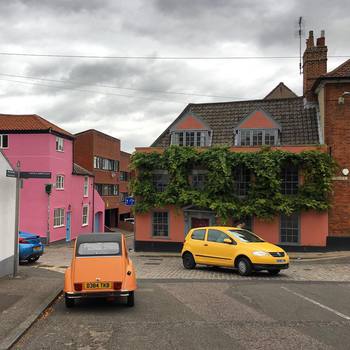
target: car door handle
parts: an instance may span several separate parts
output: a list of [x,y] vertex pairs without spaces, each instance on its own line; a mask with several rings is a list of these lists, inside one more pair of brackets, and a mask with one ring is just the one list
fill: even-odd
[[208,246],[208,244],[204,244],[204,246]]

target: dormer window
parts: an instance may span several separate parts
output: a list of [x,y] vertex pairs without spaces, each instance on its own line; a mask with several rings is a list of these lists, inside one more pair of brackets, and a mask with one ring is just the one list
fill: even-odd
[[210,146],[211,142],[211,132],[209,131],[190,131],[186,130],[188,131],[175,131],[171,133],[171,145],[187,146],[196,147],[203,147]]
[[280,139],[281,126],[270,114],[263,110],[259,109],[254,111],[241,120],[241,122],[235,127],[234,142],[235,146],[258,146],[267,145],[271,146],[280,144]]
[[235,146],[249,146],[270,145],[279,145],[279,129],[236,129]]
[[211,146],[212,135],[212,131],[210,127],[201,117],[197,115],[192,112],[186,112],[170,129],[170,133],[171,137],[170,144],[173,145],[193,147],[206,147]]

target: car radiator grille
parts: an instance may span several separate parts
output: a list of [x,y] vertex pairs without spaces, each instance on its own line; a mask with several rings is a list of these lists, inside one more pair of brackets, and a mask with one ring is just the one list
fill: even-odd
[[270,254],[274,257],[284,257],[285,255],[285,253],[283,252],[270,252]]

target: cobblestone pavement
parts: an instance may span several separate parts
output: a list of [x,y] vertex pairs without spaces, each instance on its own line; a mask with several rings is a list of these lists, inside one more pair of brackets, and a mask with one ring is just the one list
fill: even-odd
[[280,275],[272,277],[264,272],[257,273],[249,277],[241,277],[234,271],[230,269],[205,267],[206,266],[198,266],[193,270],[184,270],[181,259],[173,257],[146,257],[138,256],[133,258],[136,268],[138,278],[143,279],[177,279],[200,280],[257,280],[255,279],[272,280],[311,281],[343,281],[350,282],[350,263],[334,264],[334,259],[327,264],[319,264],[315,262],[292,262],[288,270],[282,270]]
[[[334,259],[326,261],[313,261],[305,260],[292,262],[288,270],[281,271],[280,276],[272,277],[265,272],[257,273],[249,277],[241,277],[234,271],[230,269],[218,268],[211,268],[203,266],[198,266],[193,270],[184,270],[180,257],[172,257],[156,256],[131,253],[130,255],[135,265],[138,279],[164,279],[205,280],[254,280],[258,279],[269,280],[311,281],[329,281],[350,282],[350,257],[340,262]],[[60,245],[53,245],[47,248],[45,253],[34,266],[64,273],[66,269],[70,264],[73,249],[71,244],[64,244]]]

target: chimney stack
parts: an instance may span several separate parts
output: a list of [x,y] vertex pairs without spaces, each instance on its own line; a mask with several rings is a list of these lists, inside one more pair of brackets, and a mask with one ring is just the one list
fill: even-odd
[[313,31],[310,31],[308,39],[306,41],[306,48],[303,57],[303,90],[304,98],[309,102],[313,102],[317,100],[316,96],[311,89],[316,79],[322,75],[327,73],[327,47],[325,44],[325,33],[322,29],[320,37],[316,41],[316,47],[314,41]]

